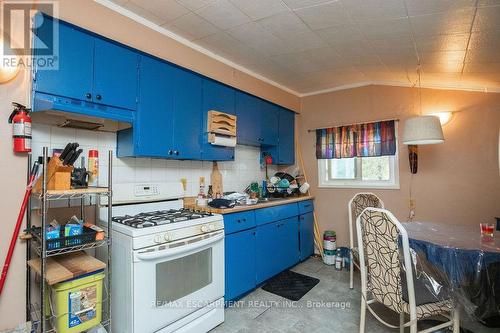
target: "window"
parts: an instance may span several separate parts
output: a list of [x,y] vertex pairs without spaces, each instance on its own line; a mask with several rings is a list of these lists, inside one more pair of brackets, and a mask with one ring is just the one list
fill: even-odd
[[390,156],[368,157],[360,157],[336,159],[318,159],[319,185],[321,187],[358,188],[374,188],[399,189],[399,178],[398,155]]

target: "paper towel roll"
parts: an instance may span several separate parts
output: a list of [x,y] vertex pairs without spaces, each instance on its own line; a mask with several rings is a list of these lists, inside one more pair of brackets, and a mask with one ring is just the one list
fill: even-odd
[[236,141],[236,137],[228,137],[215,135],[212,140],[211,144],[214,145],[230,147],[235,147],[237,142]]

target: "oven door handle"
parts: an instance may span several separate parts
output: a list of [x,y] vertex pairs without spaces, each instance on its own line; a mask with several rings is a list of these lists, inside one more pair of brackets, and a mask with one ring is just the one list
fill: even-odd
[[191,252],[205,246],[210,245],[219,241],[224,238],[224,231],[214,235],[207,239],[202,240],[197,242],[173,248],[174,249],[167,249],[159,251],[139,253],[136,254],[136,258],[140,260],[154,260],[162,258],[168,258],[187,251]]

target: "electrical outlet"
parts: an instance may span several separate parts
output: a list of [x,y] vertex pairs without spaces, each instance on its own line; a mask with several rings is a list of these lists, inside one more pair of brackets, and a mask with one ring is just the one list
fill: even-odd
[[415,210],[416,206],[416,200],[412,198],[410,198],[409,201],[409,206],[410,210]]

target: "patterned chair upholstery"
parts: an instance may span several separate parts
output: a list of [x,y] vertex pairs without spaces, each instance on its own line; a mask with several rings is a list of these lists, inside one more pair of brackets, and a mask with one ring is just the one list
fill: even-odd
[[384,204],[379,197],[372,193],[357,193],[348,203],[349,226],[350,240],[350,289],[353,289],[353,279],[354,265],[359,269],[359,265],[355,262],[359,262],[358,249],[356,244],[357,242],[357,238],[355,234],[355,227],[354,225],[358,216],[360,215],[365,208],[369,207],[384,208]]
[[[405,313],[410,315],[410,321],[406,326],[410,327],[410,332],[416,332],[418,320],[437,315],[448,315],[451,320],[440,326],[444,327],[453,326],[453,332],[459,332],[459,320],[458,313],[453,306],[453,302],[449,299],[419,305],[415,305],[415,293],[413,281],[413,274],[409,274],[406,279],[408,294],[408,302],[403,299],[403,291],[401,274],[403,268],[406,273],[412,271],[412,266],[408,238],[406,231],[396,218],[389,211],[379,208],[367,208],[358,216],[357,223],[358,239],[362,280],[362,304],[360,332],[364,332],[364,314],[368,305],[374,302],[380,303],[400,314],[400,330],[403,325]],[[369,308],[370,312],[380,321],[389,327],[393,327],[382,320]],[[368,299],[368,293],[372,298]]]

